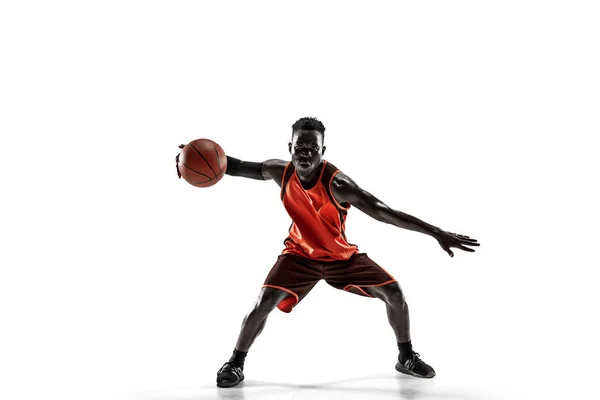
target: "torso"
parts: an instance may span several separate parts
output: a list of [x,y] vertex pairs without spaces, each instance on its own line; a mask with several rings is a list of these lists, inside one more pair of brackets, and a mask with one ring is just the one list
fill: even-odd
[[291,162],[287,164],[282,177],[281,193],[284,206],[293,221],[289,234],[285,241],[286,246],[282,254],[293,254],[312,259],[324,261],[345,260],[359,251],[357,246],[347,242],[345,235],[345,220],[350,204],[339,204],[331,192],[331,182],[339,170],[324,160],[319,168],[317,179],[312,179],[308,182],[301,181]]

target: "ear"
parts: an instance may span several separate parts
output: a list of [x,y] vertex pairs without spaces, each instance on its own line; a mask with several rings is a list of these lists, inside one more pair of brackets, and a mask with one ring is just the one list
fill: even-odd
[[290,154],[292,154],[292,144],[290,141],[288,144],[288,149]]
[[322,149],[322,154],[323,156],[326,150],[326,146],[323,146]]

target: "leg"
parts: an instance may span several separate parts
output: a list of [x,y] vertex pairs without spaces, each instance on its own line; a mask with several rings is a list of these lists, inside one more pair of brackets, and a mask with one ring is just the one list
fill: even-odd
[[398,361],[396,365],[396,370],[414,376],[426,378],[431,378],[435,376],[435,372],[432,367],[427,364],[420,359],[418,353],[413,352],[411,344],[408,307],[404,298],[403,292],[397,282],[385,285],[370,287],[365,287],[364,290],[370,295],[378,298],[386,303],[388,318],[396,336],[400,350]]
[[217,373],[217,386],[222,387],[230,387],[235,386],[241,382],[244,378],[243,370],[244,358],[250,347],[258,335],[262,332],[269,314],[288,293],[277,289],[264,287],[261,291],[251,310],[246,316],[243,321],[242,326],[234,352],[230,360],[224,364],[222,368]]
[[365,287],[364,290],[371,296],[381,299],[386,305],[388,319],[396,337],[398,343],[405,343],[411,341],[410,332],[409,310],[402,291],[397,281],[389,284],[381,286]]
[[278,306],[282,312],[289,313],[296,304],[311,290],[321,277],[321,272],[318,266],[308,260],[289,255],[280,255],[277,261],[271,270],[258,297],[249,313],[244,318],[235,349],[232,356],[217,373],[217,387],[232,387],[240,383],[244,378],[243,370],[245,357],[253,343],[265,326],[268,315]]
[[289,294],[285,292],[274,288],[263,287],[257,299],[249,313],[244,318],[236,346],[236,350],[243,352],[247,352],[258,335],[262,332],[269,314],[277,305],[282,300]]
[[396,280],[381,267],[372,260],[363,252],[352,256],[348,261],[333,265],[326,269],[326,281],[334,287],[367,297],[379,298],[386,304],[388,319],[396,336],[400,352],[395,370],[415,376],[429,378],[435,376],[433,369],[419,358],[419,354],[412,350],[408,308],[402,291]]
[[373,297],[381,299],[386,304],[388,319],[392,327],[398,342],[403,343],[410,341],[409,311],[402,291],[396,280],[386,271],[364,253],[357,253],[345,261],[336,263],[326,268],[326,280],[332,287],[367,297]]

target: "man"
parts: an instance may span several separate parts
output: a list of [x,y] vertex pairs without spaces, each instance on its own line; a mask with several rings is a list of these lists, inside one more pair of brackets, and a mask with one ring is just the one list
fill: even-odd
[[243,368],[246,355],[254,341],[264,327],[268,314],[276,307],[288,314],[322,278],[335,288],[368,297],[381,299],[386,305],[388,318],[398,342],[399,353],[396,371],[424,378],[432,378],[435,374],[433,368],[421,360],[412,347],[409,326],[409,312],[402,290],[394,278],[365,254],[359,252],[357,246],[348,242],[344,231],[347,212],[352,205],[379,221],[432,236],[452,258],[451,246],[471,253],[475,250],[465,246],[480,246],[475,239],[441,230],[416,218],[391,208],[356,184],[353,180],[323,159],[325,126],[315,118],[302,118],[292,125],[292,140],[288,145],[292,162],[274,159],[259,163],[242,161],[228,156],[226,174],[260,180],[274,180],[281,188],[280,194],[283,204],[293,221],[282,253],[271,270],[253,307],[244,319],[237,343],[232,356],[217,373],[217,387],[233,387],[244,379]]

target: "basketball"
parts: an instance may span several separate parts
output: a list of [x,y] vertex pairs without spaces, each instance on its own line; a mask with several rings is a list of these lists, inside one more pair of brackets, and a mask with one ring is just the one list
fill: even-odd
[[185,145],[180,145],[181,151],[176,158],[178,176],[183,178],[190,184],[197,187],[209,187],[214,185],[224,176],[227,166],[227,158],[222,148],[216,143],[209,139],[196,139]]

